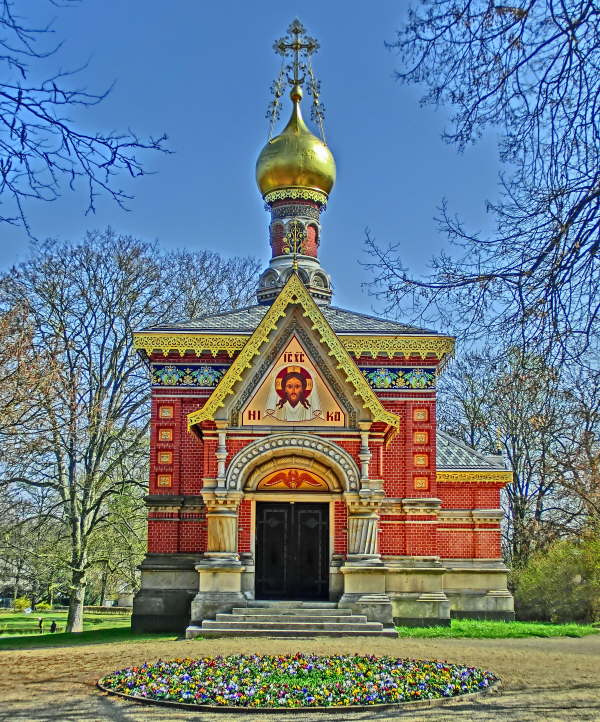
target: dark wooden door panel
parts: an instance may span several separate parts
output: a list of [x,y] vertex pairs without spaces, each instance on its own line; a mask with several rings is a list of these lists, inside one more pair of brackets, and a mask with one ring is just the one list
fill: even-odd
[[291,599],[328,599],[329,527],[328,503],[303,503],[256,502],[256,598]]
[[256,587],[260,592],[260,596],[264,598],[278,598],[286,596],[288,584],[287,573],[287,556],[289,552],[289,538],[291,519],[289,504],[257,504],[257,523]]

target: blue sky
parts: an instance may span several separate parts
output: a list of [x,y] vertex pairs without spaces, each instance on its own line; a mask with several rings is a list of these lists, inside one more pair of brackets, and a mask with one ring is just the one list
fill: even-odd
[[[379,308],[360,288],[369,275],[358,263],[363,256],[364,229],[368,227],[379,242],[400,242],[404,263],[419,272],[446,243],[433,220],[442,197],[476,229],[489,229],[491,220],[484,212],[485,202],[497,194],[498,161],[494,137],[487,137],[461,155],[439,138],[449,115],[419,106],[420,89],[403,87],[392,77],[399,60],[383,44],[392,40],[409,2],[382,0],[376,3],[350,2],[201,2],[197,0],[107,0],[103,2],[86,0],[68,9],[53,8],[44,0],[27,3],[33,20],[55,17],[56,36],[66,42],[47,67],[74,68],[89,60],[89,64],[74,84],[98,91],[117,81],[107,101],[75,116],[87,130],[133,129],[140,134],[168,133],[171,156],[148,155],[145,166],[156,173],[133,182],[123,177],[120,185],[136,195],[127,214],[106,198],[98,202],[96,215],[85,216],[85,194],[67,192],[57,203],[30,205],[27,211],[36,236],[78,240],[86,230],[110,225],[117,231],[160,242],[164,247],[210,248],[228,255],[255,255],[268,263],[268,218],[254,180],[255,160],[267,138],[266,108],[270,98],[269,87],[280,66],[271,46],[297,15],[322,46],[313,60],[326,110],[326,136],[337,162],[338,178],[323,220],[321,263],[333,275],[336,305],[369,312]],[[0,226],[0,267],[6,267],[27,257],[28,239],[23,231]],[[279,131],[287,120],[290,105],[285,101]]]

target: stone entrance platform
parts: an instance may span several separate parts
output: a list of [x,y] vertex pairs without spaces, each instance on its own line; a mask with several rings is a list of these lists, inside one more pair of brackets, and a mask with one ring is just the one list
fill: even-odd
[[229,613],[218,613],[214,620],[204,619],[200,625],[189,625],[186,630],[186,638],[190,639],[200,636],[205,638],[222,637],[258,636],[275,637],[351,637],[358,636],[397,637],[394,627],[384,627],[382,623],[369,621],[365,615],[353,614],[352,610],[347,608],[339,608],[337,602],[281,601],[266,601],[249,601],[248,606],[235,608]]

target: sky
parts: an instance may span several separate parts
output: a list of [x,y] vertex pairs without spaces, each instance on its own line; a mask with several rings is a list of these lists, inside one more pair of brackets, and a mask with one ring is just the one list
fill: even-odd
[[[136,196],[125,213],[108,198],[99,199],[95,215],[86,215],[85,191],[65,192],[57,202],[29,204],[26,209],[35,236],[77,241],[88,230],[110,226],[118,232],[157,242],[166,248],[212,249],[229,256],[249,254],[269,263],[268,217],[254,179],[255,161],[268,136],[267,106],[271,98],[269,88],[281,61],[271,48],[275,39],[283,36],[293,17],[299,17],[310,35],[317,37],[322,47],[313,58],[315,73],[321,79],[327,141],[337,162],[337,181],[322,219],[320,263],[333,276],[335,305],[369,313],[381,311],[381,305],[362,288],[371,276],[359,262],[364,260],[365,228],[382,244],[399,243],[404,264],[417,273],[424,271],[431,256],[448,246],[434,219],[442,199],[476,231],[491,228],[484,204],[498,193],[498,157],[495,138],[488,136],[461,154],[439,137],[450,118],[448,111],[419,106],[423,89],[403,86],[393,77],[400,61],[386,46],[402,23],[408,0],[380,0],[376,3],[324,1],[278,2],[221,0],[218,4],[191,0],[83,0],[68,8],[52,7],[47,0],[32,0],[27,6],[28,17],[37,22],[53,18],[56,38],[65,41],[57,54],[45,61],[47,70],[76,68],[88,63],[72,83],[98,93],[115,83],[104,103],[72,115],[87,131],[134,130],[140,135],[167,135],[171,155],[149,154],[141,156],[150,174],[133,181],[121,176],[119,185]],[[23,230],[0,225],[0,269],[27,258],[29,241]],[[291,109],[286,98],[276,133],[283,129]]]

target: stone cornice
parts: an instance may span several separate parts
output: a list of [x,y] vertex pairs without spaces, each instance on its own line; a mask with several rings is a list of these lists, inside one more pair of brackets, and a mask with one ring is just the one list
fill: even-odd
[[434,515],[439,515],[442,502],[439,498],[384,498],[381,502],[380,515],[392,515],[421,514]]
[[188,509],[191,508],[203,507],[204,505],[201,495],[178,495],[156,494],[151,494],[144,497],[145,504],[149,508],[157,507],[164,508],[170,507],[173,511],[182,508]]

